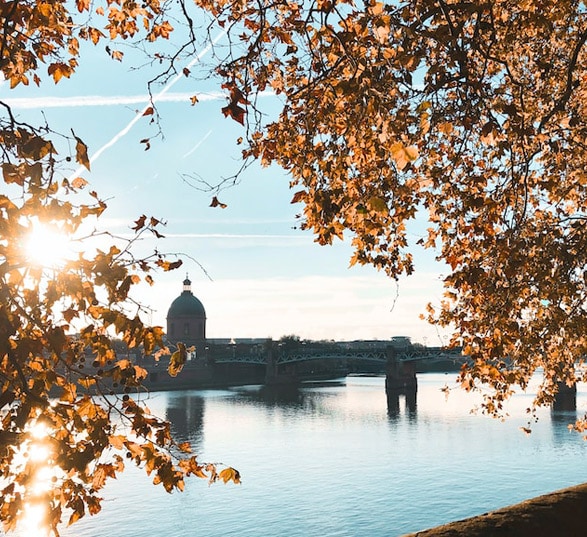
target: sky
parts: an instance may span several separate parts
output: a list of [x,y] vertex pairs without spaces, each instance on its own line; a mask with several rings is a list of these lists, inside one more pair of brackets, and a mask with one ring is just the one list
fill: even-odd
[[[100,46],[83,50],[78,71],[69,79],[11,90],[6,83],[0,85],[0,99],[9,103],[18,118],[32,123],[46,120],[53,130],[68,133],[72,130],[87,144],[92,161],[91,170],[80,173],[109,205],[100,220],[102,227],[119,234],[130,235],[132,223],[143,214],[166,221],[163,241],[146,240],[138,248],[182,255],[184,264],[180,270],[155,275],[155,286],[140,286],[140,301],[152,310],[146,321],[164,327],[168,306],[181,292],[186,272],[192,282],[192,290],[206,307],[208,338],[279,338],[287,334],[317,340],[389,339],[394,336],[410,336],[414,342],[435,346],[446,343],[447,333],[420,319],[427,303],[440,304],[442,293],[441,277],[447,270],[434,261],[434,252],[415,249],[416,274],[396,282],[369,266],[348,268],[352,252],[348,241],[330,246],[319,246],[310,232],[294,229],[301,204],[292,205],[288,176],[278,167],[263,168],[255,162],[242,173],[238,184],[217,195],[227,208],[209,208],[212,194],[199,188],[198,179],[213,185],[237,172],[241,164],[236,138],[245,134],[242,126],[220,113],[226,102],[217,81],[180,77],[157,89],[163,92],[157,105],[163,137],[152,140],[148,152],[140,141],[157,133],[157,126],[141,113],[146,103],[146,82],[154,72],[147,66],[137,69],[129,53],[123,62],[114,62]],[[270,116],[279,109],[279,100],[268,94],[261,99]],[[192,70],[211,53],[201,48],[200,57],[185,61]],[[414,243],[423,233],[425,222],[414,222],[412,237]],[[192,107],[188,97],[197,94],[200,101]],[[219,44],[225,36],[217,35]]]

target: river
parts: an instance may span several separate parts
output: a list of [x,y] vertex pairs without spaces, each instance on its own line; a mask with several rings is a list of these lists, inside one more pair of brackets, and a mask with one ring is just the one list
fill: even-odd
[[200,479],[189,480],[183,493],[167,494],[136,468],[130,468],[116,481],[107,485],[102,512],[62,530],[62,537],[193,537],[262,536],[283,537],[394,537],[491,510],[561,488],[587,481],[587,442],[566,427],[587,409],[587,389],[580,385],[577,398],[577,412],[542,410],[530,436],[520,430],[529,420],[523,411],[532,396],[517,395],[509,408],[511,415],[505,422],[470,413],[476,398],[457,389],[446,399],[440,388],[453,380],[454,374],[419,374],[419,389],[415,403],[400,396],[398,405],[387,406],[383,377],[349,377],[338,382],[306,384],[298,391],[280,395],[252,386],[221,390],[162,392],[152,394],[148,403],[151,410],[172,420],[177,438],[190,441],[201,460],[226,463],[241,471],[242,485],[208,484]]

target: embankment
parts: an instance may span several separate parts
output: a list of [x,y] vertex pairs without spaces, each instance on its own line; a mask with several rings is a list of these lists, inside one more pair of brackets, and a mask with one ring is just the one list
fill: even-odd
[[407,535],[403,537],[453,537],[457,536],[476,537],[581,537],[587,535],[587,483],[541,496],[501,509],[478,516]]

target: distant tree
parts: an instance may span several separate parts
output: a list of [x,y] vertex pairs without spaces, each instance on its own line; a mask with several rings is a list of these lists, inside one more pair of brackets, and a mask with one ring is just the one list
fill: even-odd
[[293,349],[298,348],[301,344],[301,340],[299,336],[291,334],[293,335],[285,335],[280,338],[278,342],[285,350]]

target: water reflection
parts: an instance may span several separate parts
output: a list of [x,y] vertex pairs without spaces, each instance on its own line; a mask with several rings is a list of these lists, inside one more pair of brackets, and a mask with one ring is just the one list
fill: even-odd
[[402,413],[402,408],[409,421],[415,421],[417,417],[417,391],[409,391],[405,393],[401,393],[396,391],[391,391],[387,393],[387,413],[390,420],[398,420]]
[[165,413],[166,419],[172,423],[172,429],[178,439],[190,441],[193,449],[198,450],[202,447],[203,442],[205,399],[193,392],[170,392]]
[[286,385],[282,386],[262,386],[256,390],[245,392],[248,400],[263,404],[270,407],[290,407],[299,408],[303,407],[304,401],[304,396],[300,390],[298,385]]
[[322,388],[340,388],[346,385],[344,381],[323,381],[321,382],[315,382],[299,384],[289,384],[270,386],[253,386],[236,388],[236,392],[241,396],[241,402],[254,402],[269,408],[300,409],[310,409],[314,410],[317,408],[316,401],[327,394],[321,391]]
[[531,403],[531,395],[516,395],[505,422],[469,412],[480,398],[456,389],[447,399],[442,390],[448,383],[445,374],[421,374],[417,394],[386,398],[384,377],[350,377],[342,384],[303,384],[294,390],[268,389],[256,386],[177,393],[162,392],[152,400],[153,408],[174,421],[181,434],[199,438],[198,454],[230,463],[239,469],[245,480],[243,486],[209,487],[199,479],[186,483],[186,493],[168,495],[133,467],[105,490],[104,512],[97,518],[87,518],[60,533],[65,537],[160,535],[166,537],[185,537],[197,534],[211,537],[272,535],[294,537],[395,537],[460,518],[465,518],[587,480],[587,445],[578,434],[569,432],[566,426],[587,408],[587,386],[579,387],[576,412],[543,409],[531,435],[525,435],[519,428],[527,423],[526,409]]

